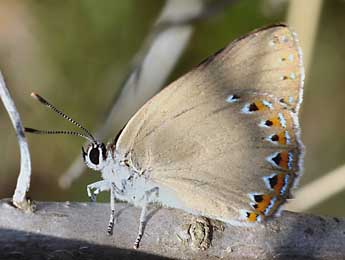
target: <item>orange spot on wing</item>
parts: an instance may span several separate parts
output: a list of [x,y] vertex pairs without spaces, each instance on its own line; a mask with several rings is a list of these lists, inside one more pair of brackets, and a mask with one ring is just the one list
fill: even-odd
[[247,221],[251,222],[255,222],[258,221],[259,214],[252,212],[247,212],[247,217],[246,215]]
[[277,175],[277,182],[275,186],[273,188],[275,192],[277,195],[281,195],[282,188],[284,187],[286,183],[285,182],[286,179],[285,178],[286,174],[284,173],[282,173]]
[[274,127],[278,127],[281,126],[280,120],[279,117],[275,117],[268,120],[272,122],[272,126]]
[[293,153],[288,151],[283,151],[276,154],[271,158],[271,162],[275,165],[283,169],[284,169],[288,170],[292,168],[293,159]]
[[281,159],[279,163],[279,165],[281,168],[288,169],[289,167],[289,152],[285,151],[280,153]]
[[260,201],[256,201],[256,204],[253,205],[254,208],[257,212],[264,213],[267,208],[270,204],[270,203],[274,196],[273,194],[264,194],[260,196]]
[[268,127],[285,128],[290,128],[290,126],[293,126],[293,123],[291,115],[288,111],[284,110],[285,111],[281,111],[268,119],[265,122],[264,120],[264,125]]
[[283,145],[287,144],[286,136],[285,135],[285,131],[283,131],[277,134],[277,135],[279,139],[278,142],[280,144],[285,144]]
[[294,173],[281,173],[277,174],[273,174],[269,176],[264,177],[264,180],[267,185],[269,189],[273,190],[276,196],[285,198],[290,196],[289,192],[292,185],[295,177],[296,177]]
[[259,214],[257,215],[269,216],[273,215],[283,203],[285,200],[282,198],[275,195],[277,194],[265,194],[261,195],[262,200],[253,205],[252,205],[255,210],[255,213]]
[[252,104],[256,104],[255,105],[258,109],[258,111],[262,111],[270,108],[261,101],[256,101]]

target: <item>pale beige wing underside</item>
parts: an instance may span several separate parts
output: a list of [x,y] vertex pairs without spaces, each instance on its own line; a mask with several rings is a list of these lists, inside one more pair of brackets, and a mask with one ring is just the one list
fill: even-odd
[[[222,51],[206,60],[195,69],[170,85],[144,105],[129,122],[117,142],[117,151],[124,156],[129,154],[136,167],[146,170],[147,177],[158,184],[173,190],[186,207],[199,214],[225,220],[238,218],[240,209],[250,209],[248,194],[254,192],[267,192],[267,188],[261,178],[276,172],[300,171],[300,155],[302,147],[299,142],[297,114],[302,97],[303,68],[295,36],[285,25],[278,25],[252,33],[231,44]],[[278,129],[259,126],[261,121],[276,115],[281,111],[284,115],[290,139],[288,143],[274,143],[265,139]],[[280,150],[290,150],[295,157],[290,169],[278,169],[266,160],[269,156]],[[241,111],[248,103],[265,100],[274,106],[259,113],[245,113]],[[231,94],[241,98],[231,102]]]

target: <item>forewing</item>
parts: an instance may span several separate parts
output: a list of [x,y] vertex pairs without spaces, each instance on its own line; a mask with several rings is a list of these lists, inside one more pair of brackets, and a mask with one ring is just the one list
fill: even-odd
[[299,138],[299,128],[297,115],[302,98],[303,72],[302,61],[296,37],[285,25],[277,25],[251,33],[236,41],[203,62],[195,69],[173,83],[145,104],[129,122],[125,128],[117,143],[117,149],[121,155],[128,157],[136,168],[143,170],[147,178],[161,186],[173,190],[180,201],[192,212],[230,222],[242,216],[251,222],[274,214],[289,196],[291,187],[301,172],[303,146]]

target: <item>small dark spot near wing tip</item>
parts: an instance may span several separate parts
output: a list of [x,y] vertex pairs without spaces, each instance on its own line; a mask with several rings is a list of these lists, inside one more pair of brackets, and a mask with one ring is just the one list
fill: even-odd
[[274,123],[270,120],[266,120],[265,125],[268,126],[272,126],[273,124]]
[[269,178],[269,181],[271,188],[275,187],[278,182],[278,177],[279,176],[275,175],[274,176]]
[[260,110],[259,109],[255,103],[253,103],[249,105],[249,111],[251,112],[256,111]]
[[279,136],[275,134],[276,135],[272,135],[271,138],[271,140],[275,142],[279,141]]
[[274,162],[278,167],[280,165],[281,159],[281,154],[279,153],[274,157],[273,156],[272,161],[274,161]]
[[255,202],[259,203],[263,201],[263,195],[259,194],[255,195],[254,194],[254,198]]

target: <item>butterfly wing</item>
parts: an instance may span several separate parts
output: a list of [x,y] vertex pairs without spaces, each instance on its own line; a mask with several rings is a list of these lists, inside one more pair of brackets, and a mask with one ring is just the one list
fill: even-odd
[[186,209],[194,213],[230,222],[241,217],[251,222],[276,214],[279,208],[290,195],[290,189],[302,172],[303,148],[299,135],[298,109],[302,100],[303,74],[302,57],[295,34],[284,25],[274,25],[251,33],[232,43],[222,50],[204,61],[196,68],[170,85],[149,101],[136,113],[126,126],[115,147],[121,156],[129,156],[131,161],[136,168],[143,170],[148,179],[173,191]]

